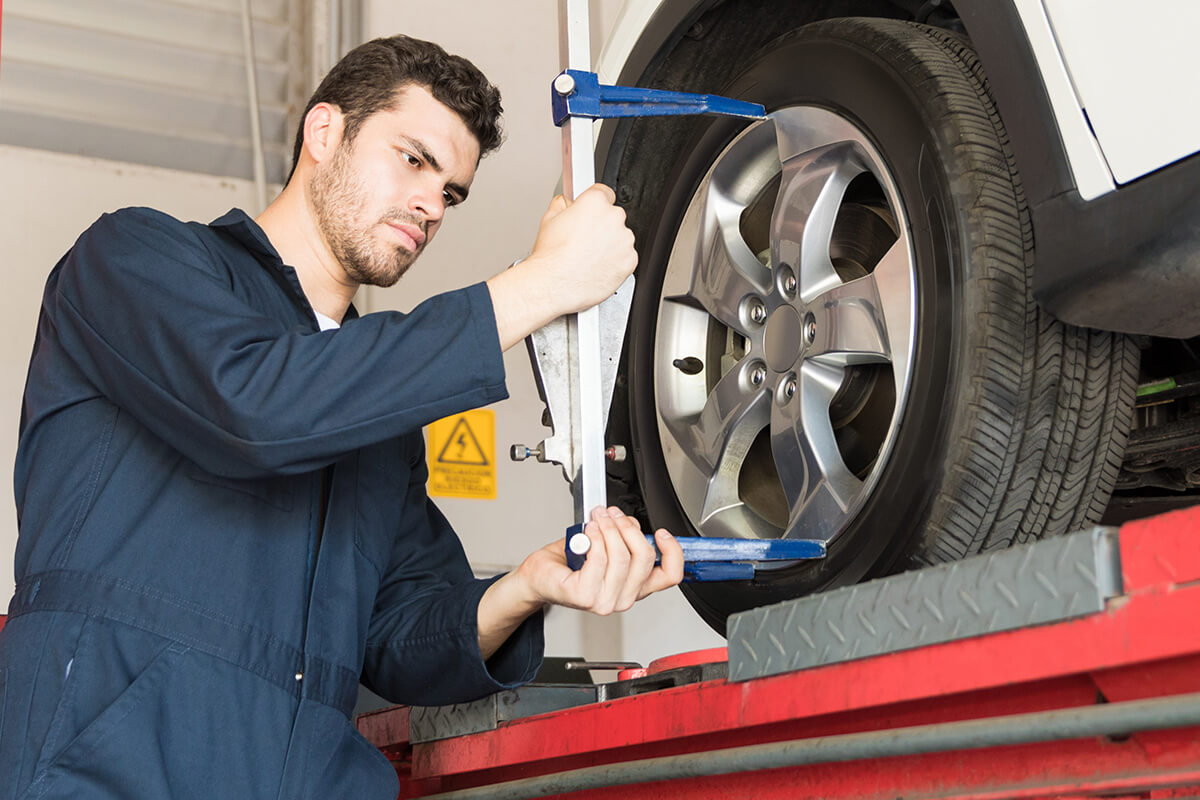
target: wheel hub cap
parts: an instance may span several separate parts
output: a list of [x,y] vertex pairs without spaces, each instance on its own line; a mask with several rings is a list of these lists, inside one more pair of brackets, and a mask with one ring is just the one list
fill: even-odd
[[783,372],[791,368],[798,358],[803,348],[804,340],[804,332],[800,316],[796,310],[789,306],[784,306],[775,311],[768,320],[764,337],[765,360],[770,368],[776,372]]

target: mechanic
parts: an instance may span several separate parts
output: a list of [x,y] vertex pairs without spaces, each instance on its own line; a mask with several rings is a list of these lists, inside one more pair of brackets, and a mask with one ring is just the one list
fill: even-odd
[[[545,546],[499,579],[475,580],[455,533],[427,495],[422,425],[506,397],[502,353],[546,322],[607,298],[636,266],[632,236],[607,187],[594,186],[568,207],[557,197],[542,220],[531,255],[486,282],[434,297],[410,312],[357,315],[350,301],[359,285],[393,285],[438,231],[447,207],[465,201],[481,156],[499,145],[500,94],[471,63],[430,43],[400,36],[368,42],[347,55],[316,89],[297,134],[294,171],[283,191],[256,220],[236,208],[210,224],[184,223],[146,208],[106,214],[82,235],[49,276],[24,397],[15,481],[20,531],[16,556],[17,589],[0,640],[0,798],[394,798],[398,784],[388,760],[357,733],[350,720],[360,681],[392,702],[437,705],[474,699],[531,680],[542,659],[542,607],[557,603],[606,615],[681,580],[683,553],[667,532],[657,532],[661,567],[634,520],[613,509],[595,509],[587,528],[593,550],[581,572],[566,568],[562,541]],[[496,519],[497,528],[532,524],[528,518]]]

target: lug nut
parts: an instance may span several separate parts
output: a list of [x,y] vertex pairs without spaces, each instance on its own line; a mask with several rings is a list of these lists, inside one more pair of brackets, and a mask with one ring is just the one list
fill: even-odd
[[815,340],[817,332],[817,325],[815,319],[810,312],[805,319],[803,329],[803,334],[806,345],[812,345]]
[[762,385],[766,378],[767,372],[764,366],[760,365],[756,365],[751,371],[749,377],[751,384],[757,387]]
[[754,323],[759,324],[763,323],[766,319],[767,313],[765,305],[760,301],[755,300],[748,306],[748,316]]
[[797,383],[795,379],[788,379],[784,386],[783,392],[785,397],[789,399],[793,398],[797,389]]
[[785,291],[789,294],[795,294],[797,287],[797,279],[792,275],[788,275],[784,280],[784,285]]

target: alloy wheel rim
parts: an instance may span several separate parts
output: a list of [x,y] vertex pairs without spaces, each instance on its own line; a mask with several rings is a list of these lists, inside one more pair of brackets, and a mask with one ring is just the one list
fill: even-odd
[[684,512],[700,535],[760,538],[810,538],[832,543],[862,509],[888,463],[908,397],[916,335],[916,271],[907,219],[890,171],[869,138],[848,120],[826,109],[793,105],[746,129],[720,153],[692,196],[675,237],[660,294],[654,353],[654,381],[658,430],[667,473]]

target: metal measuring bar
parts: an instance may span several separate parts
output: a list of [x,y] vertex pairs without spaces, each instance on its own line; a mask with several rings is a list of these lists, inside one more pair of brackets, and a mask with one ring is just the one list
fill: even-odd
[[[604,434],[620,350],[627,319],[633,284],[631,277],[612,298],[594,308],[558,319],[531,335],[527,342],[539,391],[547,407],[546,421],[553,433],[532,450],[522,445],[513,446],[512,457],[518,461],[533,455],[540,461],[559,463],[572,489],[576,522],[583,522],[593,507],[607,505]],[[563,195],[569,204],[595,181],[592,120],[562,121]],[[561,62],[563,69],[590,69],[590,38],[587,0],[560,0],[559,9]]]
[[[800,561],[823,558],[826,554],[825,542],[817,540],[787,539],[763,540],[728,538],[678,537],[678,541],[684,554],[684,582],[740,580],[750,580],[754,578],[762,562]],[[572,549],[572,542],[577,535],[587,541],[581,527],[577,526],[568,531],[567,544],[567,565],[574,570],[581,569],[586,560],[586,547],[582,553]],[[645,534],[646,541],[659,552],[653,535]],[[660,564],[660,552],[655,562]]]

